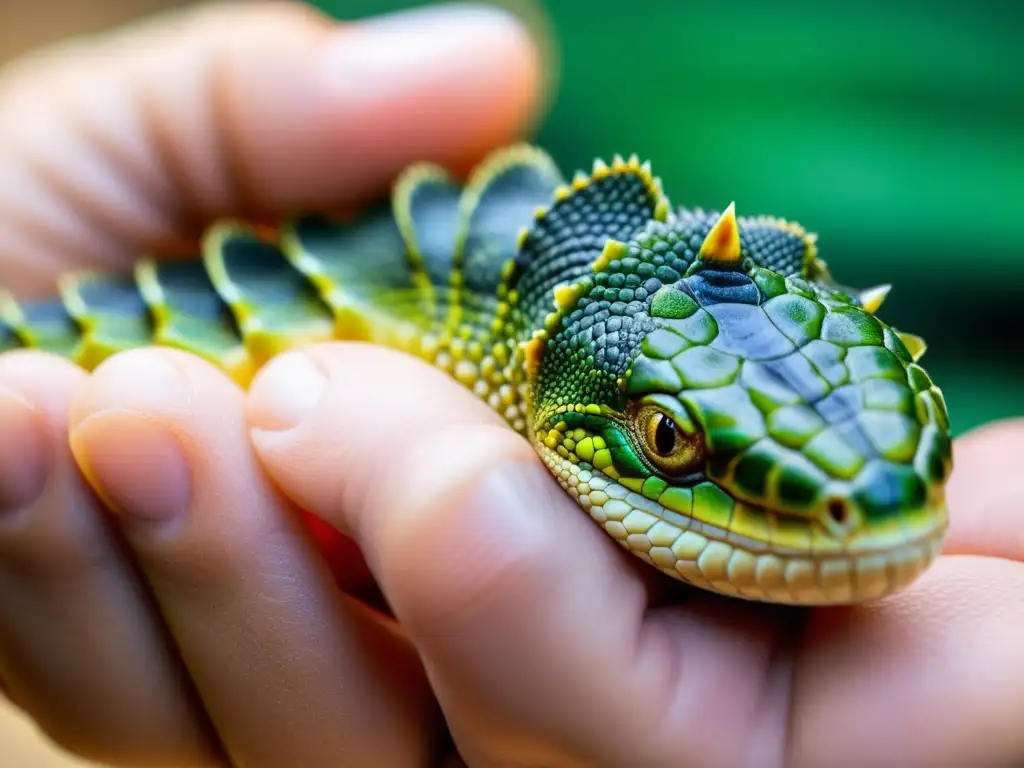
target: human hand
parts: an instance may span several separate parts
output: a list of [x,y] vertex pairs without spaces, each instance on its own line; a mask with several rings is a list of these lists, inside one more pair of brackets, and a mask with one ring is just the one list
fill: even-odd
[[335,343],[288,353],[271,362],[251,385],[248,409],[257,456],[281,490],[296,502],[355,538],[397,619],[418,649],[460,752],[470,765],[759,766],[949,766],[1018,764],[1024,755],[1024,565],[1023,513],[1024,481],[1014,465],[1024,447],[1024,423],[993,425],[958,441],[948,497],[952,522],[943,556],[909,590],[876,603],[811,611],[746,603],[674,587],[630,556],[588,520],[547,474],[530,447],[469,393],[426,365],[385,350]]
[[[395,627],[341,594],[292,507],[268,485],[250,453],[241,390],[207,364],[181,353],[146,350],[116,356],[91,377],[69,363],[34,351],[0,355],[0,678],[8,694],[56,741],[79,755],[112,764],[221,764],[224,754],[240,765],[425,765],[443,728],[415,652]],[[343,27],[296,5],[233,4],[168,15],[106,37],[63,45],[10,66],[0,81],[0,283],[27,297],[49,294],[58,271],[87,266],[123,272],[141,251],[188,249],[206,223],[224,215],[269,220],[292,210],[350,206],[382,193],[404,164],[426,158],[464,169],[490,149],[515,138],[538,105],[540,69],[536,51],[520,27],[503,12],[462,7]],[[118,513],[108,517],[82,481],[69,449],[70,440]],[[357,589],[358,572],[348,571],[342,588]]]

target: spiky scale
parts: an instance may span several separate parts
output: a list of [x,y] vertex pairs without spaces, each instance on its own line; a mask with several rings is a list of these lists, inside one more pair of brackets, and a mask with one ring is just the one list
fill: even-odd
[[740,259],[741,251],[739,228],[735,212],[735,203],[730,203],[705,238],[698,252],[698,259],[708,262],[736,262]]
[[910,333],[899,332],[898,335],[903,344],[909,352],[911,357],[914,362],[918,361],[923,356],[927,349],[927,344],[921,337]]
[[860,292],[858,297],[862,307],[868,312],[875,314],[880,308],[887,297],[891,289],[890,285],[886,284],[873,287]]

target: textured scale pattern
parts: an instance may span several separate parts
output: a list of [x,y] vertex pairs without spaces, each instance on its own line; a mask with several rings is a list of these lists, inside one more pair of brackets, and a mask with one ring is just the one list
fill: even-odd
[[858,292],[835,283],[818,254],[816,238],[797,224],[771,217],[736,217],[733,210],[673,209],[647,164],[616,158],[566,182],[548,155],[531,146],[513,146],[488,157],[463,185],[437,165],[413,165],[395,183],[390,203],[346,222],[311,214],[286,222],[272,235],[238,223],[222,222],[209,230],[197,259],[183,262],[139,261],[133,276],[65,275],[55,298],[27,303],[0,295],[0,351],[25,346],[53,351],[91,369],[116,352],[154,342],[202,355],[245,385],[260,366],[284,349],[326,339],[366,340],[415,354],[455,377],[527,437],[563,488],[614,540],[651,566],[700,588],[753,600],[801,604],[849,603],[889,594],[911,583],[937,555],[947,523],[943,489],[951,468],[949,422],[941,392],[918,362],[925,344],[886,325],[876,314],[888,287]]
[[534,324],[538,324],[551,310],[551,293],[556,286],[589,274],[609,239],[627,238],[654,218],[659,201],[659,192],[645,174],[609,174],[593,179],[580,176],[572,186],[576,193],[561,200],[549,210],[545,210],[534,227],[526,230],[508,285],[519,292],[521,310]]

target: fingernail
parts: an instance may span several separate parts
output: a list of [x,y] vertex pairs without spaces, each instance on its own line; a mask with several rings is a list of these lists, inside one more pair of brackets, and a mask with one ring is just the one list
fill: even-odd
[[188,381],[180,368],[164,356],[150,351],[138,351],[116,356],[103,364],[94,372],[90,399],[77,410],[81,418],[70,434],[70,445],[79,467],[94,490],[112,511],[126,518],[155,523],[184,515],[191,500],[191,475],[179,440],[148,412],[167,403],[180,402],[188,393]]
[[43,419],[37,410],[20,394],[5,387],[0,387],[0,489],[0,512],[20,510],[30,506],[41,494],[46,482],[50,459]]
[[428,68],[457,54],[459,46],[496,34],[506,34],[510,29],[521,30],[521,26],[514,15],[498,6],[457,4],[439,5],[383,15],[364,22],[344,26],[327,46],[324,63],[328,78],[337,84],[359,91],[372,99],[386,99],[397,91],[404,91]]
[[316,409],[328,384],[328,378],[322,369],[305,352],[287,352],[271,361],[265,369],[259,373],[250,388],[247,409],[249,424],[255,430],[282,432],[295,428]]
[[191,501],[191,475],[179,440],[158,422],[134,412],[109,410],[97,413],[80,424],[71,435],[71,447],[81,469],[97,493],[114,512],[145,522],[164,522],[185,515]]

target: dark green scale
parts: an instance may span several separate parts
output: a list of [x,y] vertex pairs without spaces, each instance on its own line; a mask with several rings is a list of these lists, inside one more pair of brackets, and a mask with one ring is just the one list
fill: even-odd
[[2,317],[6,330],[1,336],[14,348],[25,346],[37,348],[54,354],[72,357],[79,346],[81,331],[60,298],[48,298],[28,304],[22,308],[16,308],[12,299],[6,299]]
[[0,350],[7,350],[20,346],[20,343],[10,326],[4,320],[0,319]]
[[407,229],[405,237],[409,250],[414,252],[422,262],[427,281],[432,286],[442,286],[447,284],[454,268],[454,244],[460,221],[460,201],[463,189],[459,183],[443,172],[437,172],[420,179],[408,189],[405,206],[409,216],[403,221]]
[[88,367],[94,359],[100,360],[120,350],[146,344],[153,337],[153,325],[145,302],[136,281],[124,278],[113,280],[91,276],[84,276],[77,280],[65,282],[62,292],[65,306],[71,316],[83,330],[83,340],[86,346],[78,352]]
[[149,291],[147,302],[152,313],[164,318],[158,334],[161,343],[181,349],[188,349],[213,362],[244,357],[241,332],[233,315],[218,294],[202,262],[197,260],[152,264],[138,277],[144,296]]

